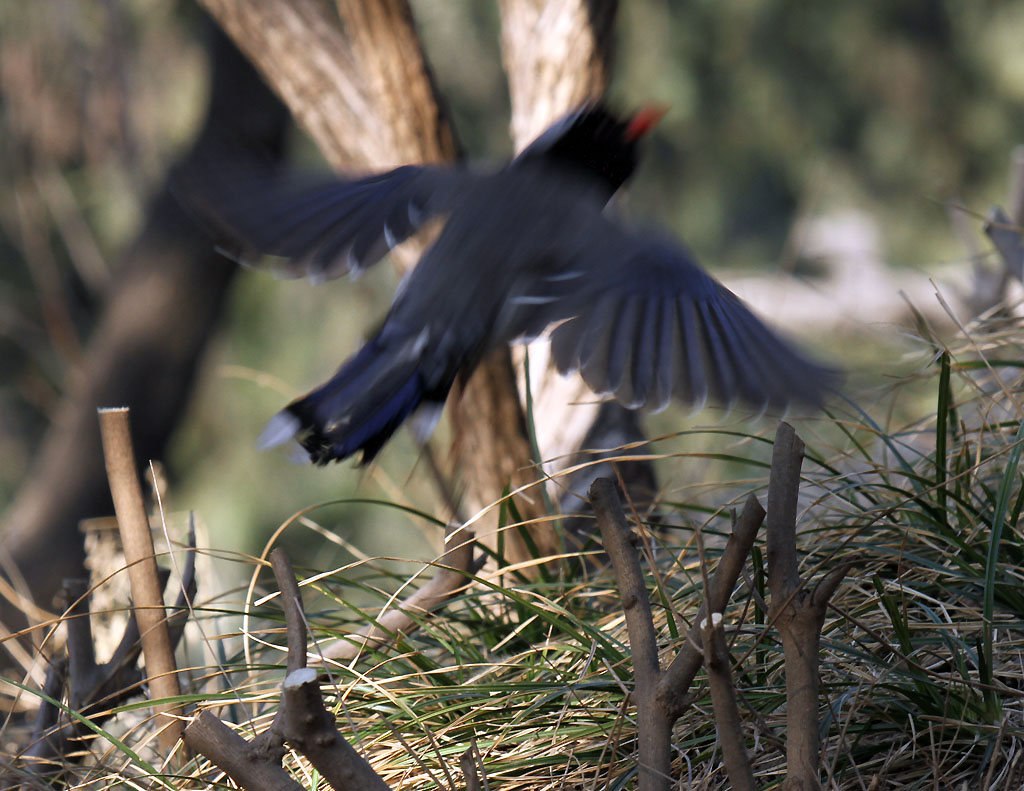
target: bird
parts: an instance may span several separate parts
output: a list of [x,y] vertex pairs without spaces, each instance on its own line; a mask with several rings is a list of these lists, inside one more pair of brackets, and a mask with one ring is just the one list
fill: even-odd
[[578,372],[591,390],[631,408],[664,409],[673,398],[698,408],[708,401],[730,406],[737,401],[760,411],[798,404],[817,407],[836,386],[838,371],[811,359],[758,318],[739,298],[708,274],[683,245],[659,229],[630,226],[605,207],[638,166],[640,144],[665,111],[650,105],[630,115],[618,115],[602,101],[591,101],[561,117],[505,165],[407,165],[362,177],[252,174],[219,191],[212,210],[217,228],[230,239],[231,253],[244,263],[275,261],[280,275],[319,282],[367,269],[430,222],[442,224],[436,239],[400,284],[380,328],[328,381],[292,402],[270,420],[258,443],[267,448],[296,439],[317,466],[359,455],[361,465],[373,460],[398,428],[415,413],[435,423],[456,380],[466,380],[487,352],[504,344],[532,339],[549,330],[553,361],[561,373]]

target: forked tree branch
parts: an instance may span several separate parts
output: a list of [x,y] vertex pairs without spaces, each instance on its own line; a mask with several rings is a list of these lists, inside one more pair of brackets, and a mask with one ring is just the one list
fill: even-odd
[[207,757],[242,788],[248,791],[304,791],[303,787],[291,778],[281,765],[280,760],[254,751],[249,743],[207,709],[200,712],[186,728],[184,733],[186,741],[192,750]]
[[[590,491],[590,498],[601,532],[602,539],[613,568],[625,615],[634,665],[637,718],[640,791],[667,791],[671,786],[671,738],[673,725],[687,704],[687,689],[704,659],[702,622],[706,620],[706,606],[702,606],[687,639],[667,670],[661,671],[650,603],[633,539],[615,488],[611,481],[602,478],[594,481]],[[708,596],[712,613],[720,618],[742,569],[764,515],[756,499],[751,496],[729,539],[726,549],[711,581]],[[729,773],[736,788],[743,788],[742,781],[751,771],[747,760],[745,770],[740,764],[741,750],[731,750]],[[737,735],[738,714],[719,715],[716,699],[716,716],[724,716],[734,745],[742,738]],[[737,707],[729,680],[715,689],[719,696],[728,688],[733,709]]]
[[772,598],[770,616],[780,635],[784,653],[787,703],[787,776],[783,786],[787,791],[811,791],[820,787],[819,668],[820,637],[829,600],[853,564],[845,564],[834,569],[811,589],[799,576],[796,543],[796,522],[800,473],[805,446],[788,423],[780,422],[774,443],[768,497],[767,540],[768,580]]
[[283,549],[277,548],[271,554],[271,562],[281,595],[288,643],[287,674],[283,684],[281,702],[270,728],[249,742],[239,736],[208,710],[201,712],[185,730],[185,740],[192,749],[206,756],[247,791],[261,791],[267,787],[278,791],[290,791],[301,788],[280,765],[287,744],[306,756],[335,791],[354,789],[370,791],[391,791],[370,765],[346,741],[334,725],[334,718],[326,709],[315,671],[307,667],[307,632],[300,591],[290,561]]
[[673,722],[681,716],[689,704],[688,690],[704,660],[701,648],[702,641],[700,622],[707,617],[707,610],[720,613],[724,611],[746,563],[766,513],[755,495],[750,494],[738,519],[734,522],[732,531],[710,582],[710,588],[686,639],[660,680],[658,687],[658,701]]

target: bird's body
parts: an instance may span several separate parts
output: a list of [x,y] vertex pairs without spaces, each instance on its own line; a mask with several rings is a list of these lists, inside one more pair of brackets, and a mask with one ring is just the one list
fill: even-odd
[[634,407],[663,408],[673,395],[689,403],[742,401],[761,408],[799,402],[818,404],[834,375],[804,357],[754,317],[740,301],[699,267],[682,248],[659,234],[633,231],[603,213],[606,202],[635,168],[635,141],[653,122],[644,113],[622,122],[600,106],[591,106],[563,119],[503,169],[408,167],[364,179],[305,183],[271,180],[219,205],[217,218],[251,249],[285,258],[288,274],[323,279],[368,266],[433,218],[443,223],[439,235],[401,285],[379,332],[325,384],[285,408],[269,425],[263,439],[271,445],[296,436],[317,464],[342,459],[362,450],[364,462],[372,458],[404,420],[423,405],[439,411],[457,376],[468,376],[488,350],[517,339],[534,337],[552,326],[553,359],[562,371],[579,370],[590,387]]
[[[411,324],[430,328],[431,337],[440,343],[447,328],[459,323],[485,349],[527,334],[538,335],[546,325],[531,328],[531,320],[558,295],[563,299],[573,293],[569,281],[583,276],[585,272],[572,270],[586,244],[593,223],[599,219],[604,203],[596,191],[587,199],[582,192],[586,185],[545,179],[526,166],[475,177],[454,203],[440,236],[418,263],[395,300],[389,316],[407,318]],[[418,298],[421,287],[432,291],[439,282],[449,286],[430,302]],[[473,211],[474,207],[493,204],[496,193],[503,197],[496,211]]]

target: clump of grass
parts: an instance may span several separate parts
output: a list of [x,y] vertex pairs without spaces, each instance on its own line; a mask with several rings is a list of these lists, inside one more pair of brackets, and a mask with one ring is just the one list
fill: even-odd
[[[807,447],[800,521],[803,577],[812,579],[851,559],[856,565],[833,601],[823,632],[821,719],[824,749],[823,773],[834,788],[1019,788],[1024,771],[1018,758],[1024,738],[1024,574],[1022,428],[1015,363],[1004,336],[1000,360],[974,361],[983,345],[940,355],[912,386],[930,393],[929,415],[902,426],[884,425],[851,404],[803,432]],[[491,789],[615,789],[635,786],[635,714],[630,697],[633,673],[617,591],[593,547],[585,564],[548,565],[542,574],[482,572],[439,613],[417,616],[418,629],[387,646],[367,647],[356,661],[328,665],[325,692],[343,730],[392,787],[410,791],[460,785],[459,758],[475,744]],[[258,585],[245,639],[224,626],[238,621],[239,608],[215,600],[196,606],[195,621],[219,661],[193,670],[188,703],[212,707],[249,734],[269,725],[282,677],[283,653],[266,645],[283,643],[274,599],[260,600]],[[767,615],[764,556],[758,549],[726,615],[737,690],[755,774],[767,788],[782,781],[785,762],[785,684],[781,648]],[[690,501],[662,499],[658,519],[639,514],[650,548],[650,590],[664,656],[674,655],[702,601],[702,576],[691,544],[695,530],[725,534],[736,488],[706,486]],[[416,588],[423,563],[361,559],[304,587],[311,634],[319,647],[370,623],[400,585]],[[691,705],[676,727],[674,773],[694,789],[727,788],[706,685],[698,675]],[[96,750],[71,787],[124,780],[144,772],[119,746]],[[208,787],[210,766],[193,758],[167,784],[179,789]],[[767,448],[771,434],[737,435],[706,431],[706,441]],[[767,472],[759,452],[742,489],[761,491]],[[285,762],[307,788],[316,786],[316,775],[293,755]],[[146,719],[116,739],[129,747],[151,736]],[[718,448],[707,456],[740,464],[741,451]],[[516,530],[514,508],[503,508],[504,529]],[[145,701],[120,707],[124,716],[149,704]],[[716,540],[707,541],[707,555],[714,564]]]

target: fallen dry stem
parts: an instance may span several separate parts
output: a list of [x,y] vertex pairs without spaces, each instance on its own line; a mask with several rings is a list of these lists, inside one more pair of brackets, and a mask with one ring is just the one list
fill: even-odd
[[355,660],[366,648],[378,648],[393,640],[398,633],[407,635],[419,628],[419,623],[415,616],[434,612],[467,584],[473,571],[473,532],[451,523],[447,528],[445,538],[447,550],[437,563],[433,578],[397,605],[382,612],[375,621],[355,633],[328,646],[323,653],[324,658],[340,662]]

